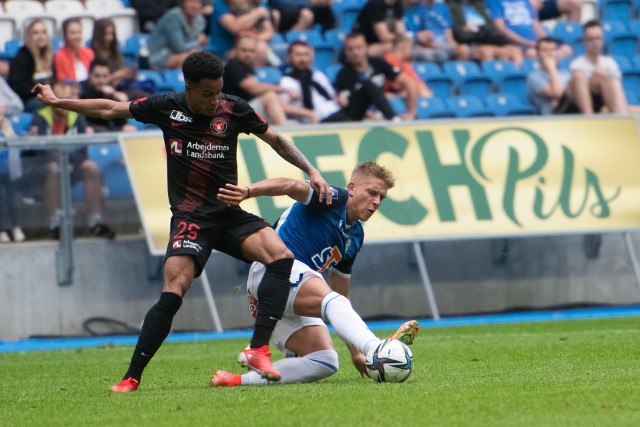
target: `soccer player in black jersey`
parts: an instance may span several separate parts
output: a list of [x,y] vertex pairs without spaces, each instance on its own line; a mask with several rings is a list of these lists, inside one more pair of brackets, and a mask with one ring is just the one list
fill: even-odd
[[308,174],[312,186],[327,203],[331,203],[331,189],[319,172],[291,142],[276,132],[242,99],[221,93],[223,82],[223,65],[217,57],[207,52],[196,52],[185,58],[182,68],[186,84],[185,92],[153,96],[130,102],[119,102],[103,99],[58,99],[48,85],[37,84],[33,90],[44,104],[107,120],[132,117],[144,123],[153,123],[161,128],[167,153],[168,191],[172,214],[170,239],[165,256],[163,291],[158,302],[148,311],[128,370],[121,381],[110,389],[115,392],[131,392],[137,389],[144,369],[170,331],[172,320],[194,278],[200,275],[212,250],[218,250],[245,261],[259,261],[268,267],[263,281],[254,332],[249,348],[241,352],[238,358],[240,364],[257,372],[266,379],[279,380],[281,375],[271,364],[268,342],[278,319],[282,317],[289,292],[289,278],[294,259],[292,254],[266,221],[235,206],[229,206],[217,198],[218,190],[228,183],[237,184],[237,138],[240,132],[252,133],[268,144],[284,159]]

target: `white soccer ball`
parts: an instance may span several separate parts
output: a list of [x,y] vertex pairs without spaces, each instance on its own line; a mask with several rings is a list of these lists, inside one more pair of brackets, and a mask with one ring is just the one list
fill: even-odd
[[413,367],[413,356],[411,351],[407,345],[400,341],[395,339],[386,339],[367,353],[365,362],[368,375],[373,381],[380,382],[388,382],[397,383],[405,381],[410,375]]

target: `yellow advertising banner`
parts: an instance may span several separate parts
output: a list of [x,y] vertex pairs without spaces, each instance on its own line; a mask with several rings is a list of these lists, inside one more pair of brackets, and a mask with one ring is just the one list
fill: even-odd
[[[362,161],[373,160],[388,167],[396,175],[397,184],[388,194],[379,211],[366,225],[367,242],[410,240],[451,239],[602,232],[640,228],[640,140],[637,121],[632,117],[597,117],[566,116],[523,120],[441,121],[377,126],[302,128],[283,131],[318,168],[329,183],[335,186],[345,186],[354,165]],[[121,144],[135,195],[152,251],[163,254],[168,238],[170,214],[166,190],[165,152],[160,134],[129,135],[121,137]],[[282,176],[305,179],[304,174],[280,158],[271,148],[256,137],[242,135],[239,140],[238,174],[239,184],[248,184],[266,178]],[[262,197],[244,202],[244,208],[274,222],[291,203],[291,199]]]

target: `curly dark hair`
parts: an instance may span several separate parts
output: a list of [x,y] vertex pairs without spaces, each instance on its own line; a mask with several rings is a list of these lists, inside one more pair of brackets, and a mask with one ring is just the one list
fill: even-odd
[[198,51],[187,56],[182,65],[182,70],[185,81],[189,81],[194,83],[198,83],[203,79],[208,79],[215,80],[222,77],[224,69],[222,62],[218,57],[209,52],[203,51]]

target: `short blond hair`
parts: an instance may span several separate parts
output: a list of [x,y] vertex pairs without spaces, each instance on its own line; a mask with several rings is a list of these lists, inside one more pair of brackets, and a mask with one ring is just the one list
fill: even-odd
[[358,175],[367,176],[371,176],[382,180],[386,184],[387,189],[392,189],[395,185],[395,178],[392,172],[385,167],[376,163],[371,161],[367,161],[358,164],[353,170],[352,174],[352,178]]

